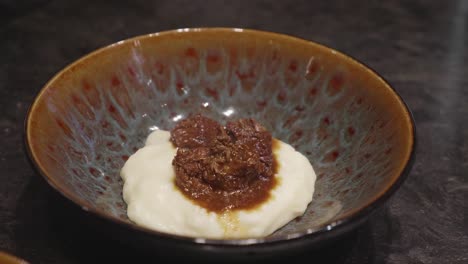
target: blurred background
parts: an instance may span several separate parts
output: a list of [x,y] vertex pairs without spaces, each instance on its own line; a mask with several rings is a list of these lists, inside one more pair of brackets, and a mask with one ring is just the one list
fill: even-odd
[[418,131],[418,146],[415,165],[408,179],[384,209],[372,216],[369,222],[355,232],[318,252],[309,252],[290,258],[290,262],[300,262],[305,258],[327,263],[468,263],[468,225],[465,218],[468,207],[466,196],[468,189],[468,82],[466,78],[468,74],[468,0],[441,1],[427,0],[348,1],[344,0],[314,1],[301,0],[273,1],[248,0],[232,1],[200,0],[108,1],[100,0],[88,1],[70,0],[66,1],[34,0],[26,1],[0,0],[0,249],[24,258],[33,263],[92,263],[100,261],[138,261],[149,257],[148,253],[126,247],[88,230],[80,222],[74,212],[74,208],[53,192],[30,165],[23,149],[23,123],[28,107],[39,90],[52,76],[69,63],[96,49],[133,36],[166,30],[189,27],[234,27],[258,29],[283,33],[319,42],[348,54],[374,69],[392,84],[413,111]]

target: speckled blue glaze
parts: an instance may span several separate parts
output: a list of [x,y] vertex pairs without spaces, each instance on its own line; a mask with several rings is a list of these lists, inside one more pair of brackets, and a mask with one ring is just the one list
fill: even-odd
[[82,200],[86,205],[127,222],[126,209],[122,196],[122,183],[119,172],[126,159],[142,146],[149,133],[156,129],[169,130],[179,121],[191,114],[200,113],[223,122],[230,119],[252,117],[262,123],[278,138],[290,144],[309,158],[318,176],[314,198],[303,217],[293,221],[272,236],[279,236],[311,232],[316,228],[332,223],[360,209],[374,200],[385,191],[401,172],[409,154],[406,146],[411,129],[405,124],[402,110],[393,108],[399,104],[396,97],[382,98],[385,93],[378,91],[389,87],[369,87],[380,80],[370,82],[367,70],[352,61],[342,60],[342,55],[327,52],[320,46],[307,47],[307,42],[250,32],[225,32],[220,34],[195,32],[178,32],[184,36],[164,34],[134,39],[97,52],[72,65],[50,82],[39,96],[32,111],[29,132],[34,134],[34,142],[30,142],[32,154],[44,174],[56,179],[55,184],[67,189],[68,194]]

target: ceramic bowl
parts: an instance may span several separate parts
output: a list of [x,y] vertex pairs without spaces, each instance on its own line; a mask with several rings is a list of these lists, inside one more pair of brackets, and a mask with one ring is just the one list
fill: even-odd
[[[53,188],[84,210],[132,238],[143,238],[148,243],[174,245],[195,250],[230,251],[270,250],[274,247],[287,248],[293,245],[312,245],[348,231],[364,221],[367,215],[391,196],[404,179],[410,167],[415,141],[414,123],[407,107],[395,90],[376,73],[350,57],[321,45],[286,35],[250,30],[218,28],[184,29],[146,35],[119,42],[96,51],[71,64],[54,76],[39,93],[31,107],[27,119],[26,138],[30,157],[41,174]],[[126,205],[122,198],[122,183],[119,172],[127,158],[142,146],[148,134],[155,129],[171,130],[177,122],[192,113],[200,113],[222,122],[232,119],[252,117],[268,128],[274,136],[292,145],[309,158],[317,174],[316,189],[313,200],[303,217],[293,221],[270,236],[264,238],[233,240],[218,240],[184,237],[161,233],[136,226],[126,217]]]
[[28,264],[28,262],[15,256],[8,253],[0,250],[0,263],[5,264]]

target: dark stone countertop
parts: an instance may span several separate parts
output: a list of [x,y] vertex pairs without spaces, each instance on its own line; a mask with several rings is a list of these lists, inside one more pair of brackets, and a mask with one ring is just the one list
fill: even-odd
[[191,1],[185,0],[135,1],[52,1],[44,0],[22,1],[0,0],[0,143],[0,248],[36,263],[89,263],[93,260],[135,260],[138,254],[114,242],[82,229],[61,204],[60,199],[31,167],[23,149],[23,123],[28,106],[46,81],[67,64],[97,48],[136,35],[183,27],[216,26],[253,28],[284,33],[316,41],[345,52],[372,67],[389,81],[404,98],[413,112],[417,124],[419,144],[413,169],[408,179],[383,210],[372,216],[368,222],[353,235],[326,248],[322,252],[297,257],[307,257],[320,263],[468,263],[468,225],[465,218],[468,208],[468,112],[468,69],[468,0],[441,1],[437,0],[401,1],[256,1]]

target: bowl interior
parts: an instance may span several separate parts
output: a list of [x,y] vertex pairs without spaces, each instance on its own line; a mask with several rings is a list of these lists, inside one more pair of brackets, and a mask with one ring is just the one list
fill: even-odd
[[392,89],[380,78],[371,71],[348,57],[319,45],[294,38],[270,33],[244,30],[208,29],[204,30],[175,31],[150,35],[121,42],[95,52],[72,64],[53,78],[40,93],[31,109],[27,124],[27,137],[31,156],[48,181],[66,196],[84,207],[127,222],[126,206],[122,198],[122,183],[119,172],[126,159],[143,144],[148,134],[155,129],[170,129],[180,120],[192,113],[201,113],[220,121],[245,117],[253,117],[262,123],[278,138],[292,145],[309,158],[318,176],[313,200],[303,217],[292,222],[271,236],[278,237],[307,232],[350,216],[372,203],[386,192],[401,174],[409,159],[413,144],[413,127],[407,109]]

